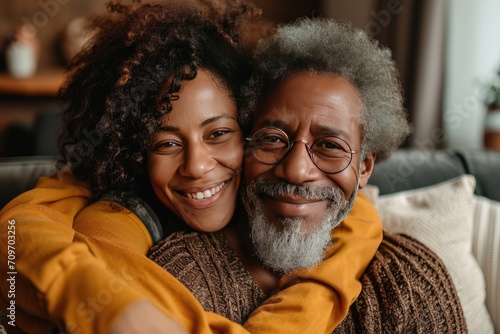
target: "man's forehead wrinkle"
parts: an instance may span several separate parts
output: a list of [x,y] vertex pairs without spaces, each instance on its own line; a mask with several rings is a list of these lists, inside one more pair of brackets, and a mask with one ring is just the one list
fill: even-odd
[[336,91],[335,94],[317,94],[323,98],[319,99],[312,99],[306,104],[302,103],[297,105],[295,101],[285,101],[285,103],[279,103],[279,105],[274,101],[270,101],[262,110],[262,112],[269,115],[277,114],[290,114],[294,113],[299,114],[303,113],[310,114],[322,114],[326,116],[336,112],[338,108],[342,106],[348,98],[340,91]]
[[[325,117],[327,119],[331,116],[334,111],[330,110],[319,113],[315,113],[311,115],[312,121],[308,128],[312,134],[335,135],[343,137],[347,136],[346,132],[338,127],[334,122],[325,121]],[[278,128],[284,130],[289,130],[290,125],[286,122],[278,118],[278,116],[271,112],[266,118],[259,122],[259,127],[265,127],[269,126]],[[319,116],[321,119],[315,121]]]

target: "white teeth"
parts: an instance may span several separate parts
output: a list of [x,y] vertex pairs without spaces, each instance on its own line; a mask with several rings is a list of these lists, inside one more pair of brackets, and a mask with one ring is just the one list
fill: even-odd
[[222,182],[221,184],[209,190],[206,190],[202,192],[190,193],[186,193],[186,196],[191,199],[195,199],[199,200],[212,197],[214,195],[222,189],[226,183],[227,182]]

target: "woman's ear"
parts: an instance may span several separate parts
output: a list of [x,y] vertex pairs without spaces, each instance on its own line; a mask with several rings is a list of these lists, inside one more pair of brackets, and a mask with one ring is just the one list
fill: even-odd
[[363,161],[361,165],[360,174],[360,178],[359,187],[360,189],[364,187],[367,184],[370,177],[373,171],[374,166],[376,158],[377,157],[373,154],[368,154]]

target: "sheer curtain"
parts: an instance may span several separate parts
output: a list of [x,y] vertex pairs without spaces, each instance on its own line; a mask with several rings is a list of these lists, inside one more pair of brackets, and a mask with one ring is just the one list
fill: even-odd
[[444,128],[446,129],[448,146],[453,147],[476,148],[483,148],[484,121],[486,113],[486,108],[483,101],[482,87],[494,74],[500,65],[500,21],[499,17],[500,9],[500,1],[496,0],[454,0],[449,2],[449,29],[447,36],[446,69],[444,100]]

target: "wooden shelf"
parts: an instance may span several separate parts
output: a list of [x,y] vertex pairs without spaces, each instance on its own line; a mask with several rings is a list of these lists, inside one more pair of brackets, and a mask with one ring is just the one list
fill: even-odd
[[0,94],[5,95],[32,96],[50,96],[54,97],[58,95],[58,92],[66,77],[66,70],[55,68],[51,69],[41,70],[31,77],[21,79],[13,77],[6,73],[0,73]]

